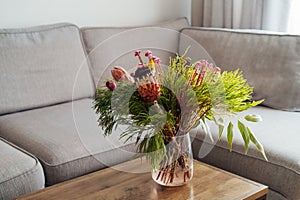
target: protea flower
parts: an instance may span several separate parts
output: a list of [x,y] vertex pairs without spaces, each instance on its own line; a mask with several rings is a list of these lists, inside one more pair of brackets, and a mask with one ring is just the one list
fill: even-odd
[[215,66],[211,63],[207,63],[209,62],[205,60],[202,60],[195,63],[194,74],[193,72],[192,77],[190,83],[191,85],[196,81],[195,87],[197,87],[202,84],[204,77],[208,74],[213,72],[212,80],[210,81],[215,82],[217,78],[219,78],[221,73],[221,69],[218,67],[213,67]]
[[151,75],[146,75],[148,76],[145,76],[141,79],[137,78],[136,83],[137,89],[141,97],[144,101],[148,103],[152,103],[157,100],[160,96],[161,95],[161,91],[160,86],[156,78]]
[[112,76],[114,79],[115,80],[118,82],[119,81],[132,81],[131,77],[130,77],[125,69],[119,66],[115,66],[111,71]]

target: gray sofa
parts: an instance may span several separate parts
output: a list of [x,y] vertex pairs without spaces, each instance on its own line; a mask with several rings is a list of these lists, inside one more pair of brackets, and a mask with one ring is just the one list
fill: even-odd
[[[200,129],[195,129],[192,134],[195,138],[193,142],[194,157],[208,163],[270,186],[269,199],[300,199],[300,157],[298,144],[300,129],[297,125],[300,121],[300,113],[281,110],[300,111],[300,37],[262,33],[238,32],[226,30],[202,29],[188,27],[187,19],[183,18],[149,27],[88,27],[80,29],[72,24],[57,24],[17,30],[0,30],[0,136],[5,142],[0,141],[1,153],[5,157],[0,162],[0,199],[11,198],[67,180],[129,160],[133,157],[135,148],[133,143],[122,144],[116,133],[109,137],[104,137],[101,130],[97,125],[97,117],[92,108],[92,104],[95,88],[103,83],[113,65],[120,65],[129,69],[137,64],[131,54],[137,49],[152,49],[156,55],[160,56],[164,64],[168,63],[168,57],[177,52],[181,53],[191,44],[190,55],[194,59],[208,58],[224,69],[232,70],[236,67],[241,68],[250,82],[255,88],[255,98],[266,98],[265,104],[249,111],[262,115],[264,122],[250,126],[265,147],[269,162],[265,161],[253,148],[245,156],[242,148],[243,144],[236,133],[234,150],[230,154],[224,139],[216,143],[208,142]],[[26,169],[36,171],[27,177]],[[14,166],[25,171],[11,169],[7,166]],[[271,71],[273,74],[262,74]],[[214,126],[211,133],[215,134]],[[5,163],[8,158],[9,164]]]
[[[220,141],[217,142],[218,131],[215,126],[211,126],[211,131],[215,138],[215,142],[205,139],[205,135],[201,129],[194,130],[196,137],[193,144],[194,156],[200,160],[267,185],[269,186],[269,199],[300,199],[300,144],[299,146],[300,121],[300,36],[283,34],[263,31],[239,30],[208,28],[199,28],[192,27],[181,30],[182,35],[179,50],[182,53],[191,43],[191,38],[204,48],[211,59],[224,70],[234,70],[239,67],[247,79],[250,85],[254,87],[254,100],[265,99],[261,106],[256,107],[240,114],[241,117],[247,114],[261,114],[263,121],[259,123],[248,124],[264,146],[269,162],[266,162],[263,158],[255,149],[254,144],[250,149],[247,155],[244,154],[243,141],[239,134],[234,135],[234,141],[233,152],[229,153],[229,149],[224,134]],[[195,59],[198,55],[194,54],[199,48],[195,42],[191,47],[189,57]],[[238,133],[238,129],[234,131]]]

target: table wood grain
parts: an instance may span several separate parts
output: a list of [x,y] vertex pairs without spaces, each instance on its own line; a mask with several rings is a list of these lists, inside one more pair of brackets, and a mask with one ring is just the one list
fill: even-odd
[[150,172],[140,173],[134,173],[122,172],[127,170],[140,171],[148,171],[144,169],[150,169],[146,161],[140,159],[136,159],[119,165],[113,168],[107,168],[75,179],[51,186],[36,192],[23,196],[17,199],[24,200],[38,200],[42,199],[53,200],[61,199],[100,200],[123,200],[132,199],[136,200],[143,199],[164,199],[169,200],[180,199],[203,200],[245,200],[264,199],[268,191],[267,186],[255,182],[230,173],[225,171],[194,160],[194,173],[192,181],[183,186],[173,187],[164,187],[157,184],[152,180]]

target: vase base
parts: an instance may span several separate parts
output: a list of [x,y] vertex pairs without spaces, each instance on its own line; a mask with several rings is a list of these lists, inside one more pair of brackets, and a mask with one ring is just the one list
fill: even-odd
[[[158,184],[163,186],[172,187],[180,186],[185,185],[192,179],[193,173],[191,169],[187,171],[180,171],[174,174],[173,176],[168,173],[163,176],[160,175],[158,169],[156,172],[152,172],[152,179]],[[158,177],[160,178],[157,178]]]

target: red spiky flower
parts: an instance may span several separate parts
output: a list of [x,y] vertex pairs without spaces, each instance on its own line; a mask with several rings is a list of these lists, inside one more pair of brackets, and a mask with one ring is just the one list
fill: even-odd
[[137,79],[136,82],[137,89],[141,97],[144,101],[148,103],[152,103],[158,99],[160,97],[161,93],[160,85],[156,79],[156,78],[151,75],[146,75],[148,76],[144,76],[140,79]]

